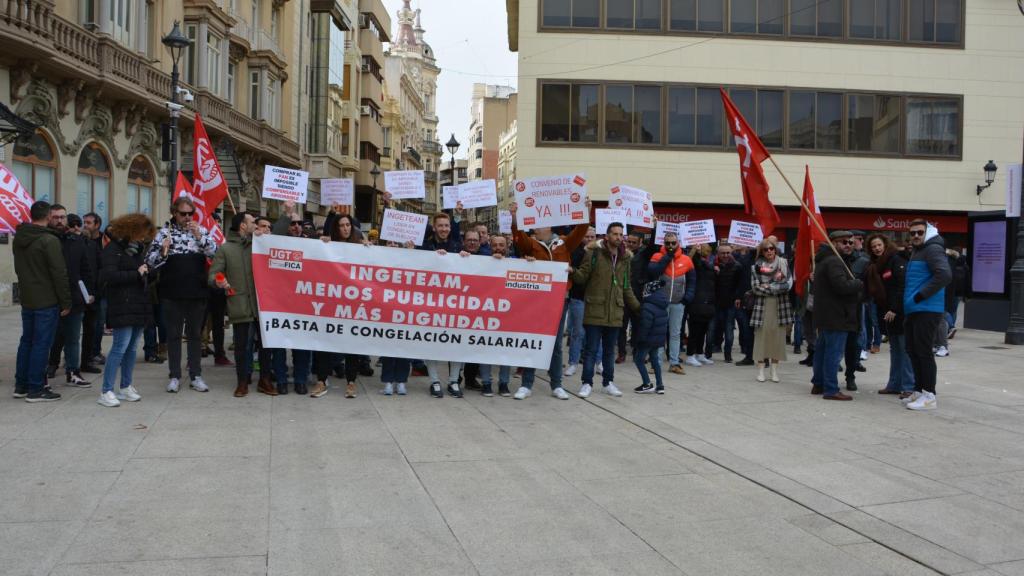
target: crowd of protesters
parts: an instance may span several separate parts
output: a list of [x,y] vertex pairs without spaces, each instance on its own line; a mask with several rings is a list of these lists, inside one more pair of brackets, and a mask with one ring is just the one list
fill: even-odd
[[[722,363],[756,367],[756,382],[780,382],[779,363],[786,361],[789,344],[798,356],[805,341],[808,356],[799,363],[812,367],[812,392],[830,400],[851,400],[839,387],[839,374],[844,374],[847,392],[857,390],[856,375],[884,341],[890,345],[890,374],[881,394],[898,395],[910,410],[935,409],[936,358],[948,355],[966,271],[963,256],[945,248],[941,235],[923,219],[911,222],[909,246],[900,248],[886,235],[835,230],[814,256],[814,272],[805,290],[795,290],[793,267],[772,235],[754,249],[724,244],[684,247],[680,237],[670,231],[659,246],[652,233],[613,223],[601,231],[586,223],[562,229],[541,228],[498,235],[481,223],[462,221],[462,207],[433,215],[421,245],[381,242],[345,209],[332,209],[321,229],[301,217],[292,202],[284,203],[278,219],[239,212],[230,219],[224,245],[196,222],[194,202],[182,197],[172,203],[170,220],[158,229],[146,214],[127,214],[105,225],[97,214],[71,215],[62,205],[37,202],[31,207],[31,221],[18,227],[13,246],[22,304],[22,335],[18,351],[14,396],[33,403],[61,399],[50,383],[62,363],[66,386],[91,387],[84,374],[102,374],[101,405],[110,407],[142,399],[132,380],[140,339],[145,362],[168,365],[167,393],[180,392],[186,360],[188,388],[208,392],[201,360],[212,353],[215,365],[235,367],[235,397],[245,397],[257,372],[256,392],[272,396],[292,393],[320,398],[328,393],[332,376],[344,382],[344,396],[355,398],[358,378],[374,376],[372,360],[356,351],[337,353],[263,348],[260,341],[259,312],[252,268],[253,237],[268,234],[483,257],[564,262],[569,279],[547,376],[553,397],[569,400],[565,381],[580,372],[579,398],[591,396],[598,375],[605,395],[622,396],[614,378],[629,349],[642,382],[634,392],[664,394],[667,377],[714,365],[718,353]],[[522,400],[532,395],[536,369],[385,356],[378,360],[383,395],[407,395],[410,375],[427,376],[432,397],[462,397],[466,389],[488,396],[496,394]],[[232,330],[233,362],[224,345],[225,316]],[[102,352],[104,334],[112,336],[106,356]],[[741,356],[734,363],[734,344]]]

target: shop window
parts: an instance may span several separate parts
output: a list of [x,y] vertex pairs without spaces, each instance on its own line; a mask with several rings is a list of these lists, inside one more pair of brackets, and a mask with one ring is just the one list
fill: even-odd
[[47,138],[39,131],[29,137],[16,140],[14,145],[11,169],[20,182],[34,199],[54,203],[56,199],[57,169],[57,161],[53,146]]

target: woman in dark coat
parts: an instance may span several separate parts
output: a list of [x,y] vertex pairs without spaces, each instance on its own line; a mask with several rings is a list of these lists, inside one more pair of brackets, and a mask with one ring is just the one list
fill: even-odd
[[713,363],[706,351],[706,342],[710,324],[715,314],[715,272],[709,260],[711,250],[709,245],[702,244],[695,247],[689,254],[695,269],[695,287],[693,300],[686,307],[689,336],[687,340],[687,364],[696,366]]
[[[108,407],[119,406],[121,401],[135,402],[141,398],[132,384],[132,376],[136,358],[137,343],[146,326],[152,322],[152,308],[149,292],[149,271],[145,261],[146,250],[155,233],[155,228],[151,220],[144,214],[130,214],[114,219],[106,231],[111,240],[102,252],[99,282],[107,301],[106,323],[113,331],[113,341],[104,367],[103,388],[98,403]],[[114,392],[114,384],[120,368],[120,387]]]
[[871,262],[866,271],[868,290],[878,309],[883,330],[889,336],[890,356],[890,371],[887,386],[879,391],[880,394],[892,394],[911,393],[914,389],[915,379],[909,356],[907,352],[904,331],[903,299],[907,261],[888,237],[880,234],[875,234],[868,238],[867,246],[870,254]]

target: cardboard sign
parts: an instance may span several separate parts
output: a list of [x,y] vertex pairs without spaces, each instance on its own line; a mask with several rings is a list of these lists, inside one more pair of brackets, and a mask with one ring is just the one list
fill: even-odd
[[284,168],[270,165],[266,165],[264,175],[262,194],[263,198],[285,201],[293,201],[298,204],[305,204],[307,197],[309,172]]
[[498,205],[497,204],[496,182],[492,179],[487,180],[471,181],[457,186],[458,201],[462,203],[462,208],[467,209],[494,206]]
[[522,179],[514,181],[515,198],[518,205],[517,218],[519,228],[523,230],[555,226],[584,224],[589,222],[589,215],[586,204],[587,196],[585,185],[586,181],[582,173],[559,176]]
[[506,210],[499,210],[499,233],[504,234],[512,234],[512,216],[510,211]]
[[425,187],[424,172],[421,170],[408,170],[406,171],[391,171],[385,172],[385,190],[391,194],[392,199],[421,199],[425,198]]
[[653,202],[650,193],[640,189],[623,185],[611,187],[608,206],[614,209],[622,209],[626,214],[626,220],[622,223],[630,225],[650,228],[653,222],[654,214]]
[[755,248],[763,241],[763,230],[759,224],[733,220],[731,223],[728,242],[730,244]]
[[338,205],[349,206],[354,205],[354,179],[321,179],[321,204],[328,206]]
[[659,220],[656,225],[655,238],[655,244],[660,246],[664,244],[664,238],[666,234],[671,233],[675,234],[678,238],[680,234],[680,223],[661,221]]
[[625,210],[617,209],[597,209],[595,212],[595,228],[598,234],[602,235],[605,234],[609,225],[614,222],[625,224],[627,215]]
[[707,244],[715,242],[716,236],[713,220],[709,219],[680,223],[680,232],[682,245],[687,246],[692,246],[700,244]]
[[455,209],[459,199],[458,190],[458,186],[453,186],[447,185],[442,187],[442,205],[443,209]]
[[429,217],[425,215],[406,212],[386,208],[381,229],[380,236],[381,240],[397,242],[404,245],[407,241],[411,241],[417,246],[422,244]]

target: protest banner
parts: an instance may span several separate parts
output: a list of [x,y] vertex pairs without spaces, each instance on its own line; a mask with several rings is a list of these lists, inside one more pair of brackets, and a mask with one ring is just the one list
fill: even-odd
[[388,171],[384,173],[385,179],[385,190],[391,194],[392,199],[421,199],[425,198],[425,187],[424,172],[421,170],[409,170],[405,171]]
[[655,244],[660,246],[664,244],[664,236],[668,233],[676,234],[677,239],[680,233],[680,223],[668,222],[659,220],[656,225],[655,240]]
[[459,200],[458,190],[458,186],[442,186],[442,208],[446,210],[451,209],[455,209]]
[[680,223],[681,244],[684,246],[692,246],[700,244],[714,243],[717,236],[715,232],[713,219],[690,221]]
[[598,234],[605,234],[609,225],[614,222],[625,224],[626,214],[626,210],[616,209],[595,209],[595,228]]
[[404,357],[547,369],[550,362],[567,285],[566,264],[450,254],[442,256],[434,252],[321,241],[263,234],[253,240],[253,274],[258,297],[260,329],[265,347]]
[[346,206],[350,206],[354,205],[354,181],[350,178],[345,179],[321,179],[321,204],[327,206],[339,205]]
[[582,173],[560,176],[532,178],[517,180],[513,183],[517,205],[517,226],[522,230],[563,225],[575,225],[589,222],[589,213],[586,205],[587,197],[585,185],[586,181]]
[[0,233],[7,234],[14,233],[19,224],[31,221],[30,207],[34,202],[32,197],[20,182],[12,171],[0,163]]
[[285,201],[293,201],[299,204],[304,204],[307,198],[308,178],[308,172],[269,165],[265,165],[262,194],[263,198]]
[[730,227],[728,243],[741,246],[755,248],[760,244],[763,239],[763,230],[760,224],[746,222],[733,220]]
[[510,211],[504,210],[499,210],[499,233],[504,234],[512,234],[512,216]]
[[497,202],[496,183],[494,179],[471,181],[457,186],[458,201],[462,203],[462,207],[466,209],[496,206]]
[[640,189],[623,185],[611,187],[608,208],[621,209],[627,214],[623,223],[629,225],[650,228],[654,221],[654,210],[653,203],[650,193]]
[[422,244],[429,217],[423,214],[410,213],[386,208],[381,228],[380,235],[381,240],[397,242],[404,245],[407,241],[411,241],[417,246]]

